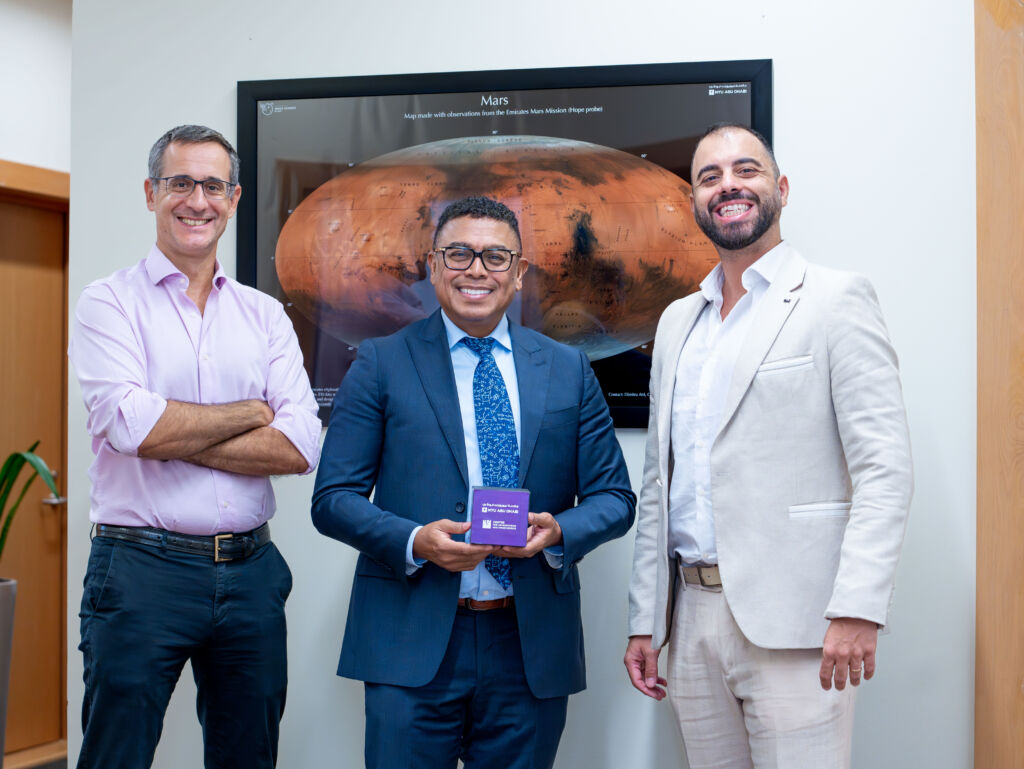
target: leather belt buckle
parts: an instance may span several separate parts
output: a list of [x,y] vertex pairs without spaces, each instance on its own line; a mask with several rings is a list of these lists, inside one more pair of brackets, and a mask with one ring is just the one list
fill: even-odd
[[722,584],[719,572],[718,565],[712,565],[710,566],[683,566],[682,570],[684,582],[690,584],[698,584],[704,587],[717,588],[721,588]]
[[252,531],[239,533],[230,532],[214,535],[191,535],[150,527],[128,527],[100,523],[95,525],[95,536],[130,542],[171,551],[202,555],[206,557],[212,556],[215,563],[228,562],[247,558],[271,541],[269,526],[266,522]]
[[232,539],[235,535],[232,533],[222,533],[214,536],[214,562],[219,563],[233,560],[233,557],[222,557],[220,551],[222,541]]

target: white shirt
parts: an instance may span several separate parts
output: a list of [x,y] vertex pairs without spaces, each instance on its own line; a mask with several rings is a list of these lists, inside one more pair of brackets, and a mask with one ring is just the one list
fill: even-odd
[[780,244],[762,256],[742,273],[741,281],[746,292],[723,320],[721,316],[723,275],[721,263],[701,282],[700,290],[707,301],[681,349],[677,368],[673,395],[670,438],[674,464],[669,492],[669,552],[679,557],[685,565],[718,563],[711,495],[711,449],[722,425],[724,407],[736,362],[760,302],[774,278],[786,247]]

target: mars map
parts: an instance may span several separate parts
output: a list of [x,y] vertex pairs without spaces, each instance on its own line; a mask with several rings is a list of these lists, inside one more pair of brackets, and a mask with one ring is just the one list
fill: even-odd
[[706,85],[687,85],[341,98],[261,103],[259,130],[257,287],[281,299],[296,328],[323,418],[363,339],[389,334],[432,313],[438,307],[428,275],[428,255],[437,218],[448,203],[468,195],[488,195],[508,205],[519,216],[523,255],[530,263],[523,289],[508,312],[513,320],[587,352],[618,426],[646,427],[650,355],[658,318],[669,302],[693,292],[718,259],[713,248],[697,227],[690,208],[689,161],[696,138],[708,124],[724,120],[749,123],[749,104],[740,83],[718,93]]

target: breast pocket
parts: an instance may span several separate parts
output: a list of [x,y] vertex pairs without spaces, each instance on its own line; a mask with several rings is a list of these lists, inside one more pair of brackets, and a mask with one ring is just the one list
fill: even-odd
[[568,407],[556,410],[544,412],[541,424],[541,429],[552,428],[564,425],[574,425],[578,420],[578,414],[579,410],[576,404]]
[[813,355],[809,354],[792,356],[766,361],[758,368],[757,372],[758,376],[765,374],[772,374],[795,371],[813,368],[814,360]]

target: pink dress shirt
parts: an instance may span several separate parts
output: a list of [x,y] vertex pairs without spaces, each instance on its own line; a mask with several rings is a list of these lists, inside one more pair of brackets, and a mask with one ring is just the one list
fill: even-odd
[[154,246],[145,260],[86,287],[78,303],[68,353],[76,371],[88,413],[87,426],[96,458],[90,469],[92,522],[129,526],[151,526],[183,533],[203,535],[252,530],[271,518],[276,508],[270,480],[206,468],[178,460],[162,461],[137,457],[138,448],[165,410],[167,399],[198,404],[215,404],[250,399],[265,400],[276,414],[271,426],[283,433],[308,462],[307,473],[318,463],[321,425],[294,331],[278,300],[226,277],[218,264],[204,314],[186,295],[188,279]]

